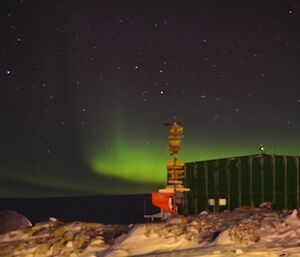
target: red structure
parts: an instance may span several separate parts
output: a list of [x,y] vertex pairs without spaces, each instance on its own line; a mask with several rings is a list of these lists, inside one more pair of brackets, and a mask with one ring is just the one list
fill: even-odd
[[154,192],[152,192],[152,204],[170,213],[175,214],[176,214],[176,193],[155,192]]

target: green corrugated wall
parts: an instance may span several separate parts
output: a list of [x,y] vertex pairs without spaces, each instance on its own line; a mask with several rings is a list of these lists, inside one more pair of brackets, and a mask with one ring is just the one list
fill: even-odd
[[183,210],[183,214],[196,214],[204,210],[218,211],[231,210],[238,207],[253,205],[257,207],[263,202],[270,202],[274,203],[276,209],[290,209],[299,208],[299,157],[291,156],[283,156],[275,155],[262,154],[258,155],[254,155],[205,161],[186,163],[185,168],[186,177],[185,180],[185,187],[191,188],[191,191],[186,193]]

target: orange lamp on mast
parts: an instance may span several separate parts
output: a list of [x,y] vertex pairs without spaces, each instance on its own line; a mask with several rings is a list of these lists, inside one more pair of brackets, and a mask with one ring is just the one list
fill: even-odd
[[175,117],[172,126],[170,127],[168,136],[169,142],[170,154],[173,156],[178,154],[180,150],[181,139],[183,136],[183,127],[178,124],[176,120],[176,118]]

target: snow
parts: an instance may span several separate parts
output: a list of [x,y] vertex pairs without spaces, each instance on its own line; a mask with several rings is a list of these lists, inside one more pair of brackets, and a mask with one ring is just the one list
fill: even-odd
[[199,256],[225,257],[236,256],[290,256],[300,256],[300,222],[298,210],[288,211],[272,211],[265,208],[244,208],[229,212],[215,213],[203,212],[196,216],[190,217],[174,216],[164,222],[156,223],[148,223],[129,226],[107,225],[92,223],[75,222],[71,223],[63,223],[53,218],[47,222],[41,223],[29,228],[12,231],[0,236],[0,256],[17,256],[21,257],[50,256],[94,257],[159,256]]
[[216,237],[215,244],[218,245],[227,245],[235,243],[230,239],[230,237],[229,230],[224,230],[226,231],[221,232],[217,238]]
[[161,232],[163,231],[161,226],[157,226],[157,224],[153,224],[153,226],[145,225],[137,225],[131,232],[123,241],[118,244],[115,244],[111,249],[110,253],[105,256],[112,257],[129,256],[140,255],[154,252],[163,251],[168,251],[184,249],[198,246],[197,243],[187,240],[184,235],[176,236],[176,231],[175,233],[169,232],[168,235],[162,235]]
[[300,221],[297,210],[290,212],[274,212],[264,209],[250,209],[236,210],[232,212],[216,213],[203,212],[197,216],[185,218],[183,217],[174,217],[162,223],[139,225],[121,241],[114,245],[103,255],[99,254],[98,256],[120,257],[127,256],[208,256],[216,257],[239,256],[300,256]]

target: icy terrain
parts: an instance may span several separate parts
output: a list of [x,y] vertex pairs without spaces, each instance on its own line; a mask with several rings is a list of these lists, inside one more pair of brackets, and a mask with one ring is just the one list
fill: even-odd
[[48,256],[67,257],[78,257],[76,256],[89,257],[95,256],[96,252],[101,252],[113,243],[114,239],[123,233],[128,231],[129,227],[122,225],[105,225],[94,223],[72,222],[74,223],[63,223],[54,218],[50,218],[48,222],[40,223],[32,227],[9,232],[0,236],[0,257],[44,257]]
[[52,218],[48,222],[42,223],[26,229],[12,231],[0,236],[0,257],[16,256],[20,257],[51,256],[90,257],[153,256],[211,256],[215,257],[236,256],[300,256],[300,216],[297,210],[276,212],[263,209],[245,208],[231,212],[215,213],[203,212],[196,216],[190,217],[174,217],[162,223],[150,223],[131,226],[107,225],[80,222],[64,223]]

